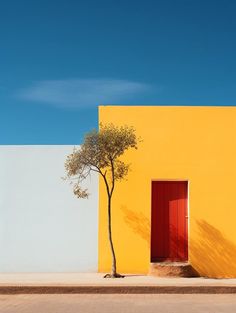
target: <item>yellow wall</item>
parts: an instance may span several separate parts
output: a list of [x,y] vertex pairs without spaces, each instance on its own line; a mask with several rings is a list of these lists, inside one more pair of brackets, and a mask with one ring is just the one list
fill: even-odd
[[[117,125],[127,124],[136,128],[136,133],[144,139],[137,150],[131,150],[125,154],[125,159],[132,164],[132,170],[129,174],[127,180],[117,184],[113,201],[113,231],[114,243],[117,255],[118,271],[126,273],[145,273],[149,272],[150,256],[150,224],[151,202],[151,180],[158,179],[164,179],[189,180],[189,259],[194,268],[203,276],[216,277],[236,277],[236,107],[199,107],[129,106],[100,106],[99,111],[99,121],[105,123],[111,122]],[[110,270],[110,252],[107,237],[107,225],[106,194],[102,183],[100,180],[99,241],[99,271],[104,272]]]

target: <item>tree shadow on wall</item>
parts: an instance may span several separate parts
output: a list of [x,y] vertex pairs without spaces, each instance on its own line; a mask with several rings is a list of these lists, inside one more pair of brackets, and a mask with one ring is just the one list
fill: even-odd
[[121,206],[121,211],[123,212],[124,216],[124,220],[127,225],[134,233],[138,235],[149,245],[150,245],[150,220],[141,212],[135,212],[131,210],[124,206]]
[[191,241],[191,262],[199,273],[200,275],[210,277],[225,278],[229,278],[236,277],[236,245],[231,241],[224,237],[224,236],[220,231],[210,224],[203,220],[196,221],[197,226],[198,240]]

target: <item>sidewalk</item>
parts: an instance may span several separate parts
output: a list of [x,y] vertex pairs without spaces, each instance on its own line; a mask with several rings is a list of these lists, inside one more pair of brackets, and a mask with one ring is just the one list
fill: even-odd
[[236,279],[218,279],[196,278],[163,278],[141,275],[128,275],[124,278],[114,279],[104,279],[102,273],[0,273],[0,294],[34,294],[59,294],[68,293],[72,294],[81,293],[128,293],[132,294],[145,293],[170,293],[174,294],[193,293],[208,293],[212,294],[219,293],[236,293]]

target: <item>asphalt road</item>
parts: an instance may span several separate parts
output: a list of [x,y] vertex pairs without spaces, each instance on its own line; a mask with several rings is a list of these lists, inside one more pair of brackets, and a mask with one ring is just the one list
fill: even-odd
[[142,313],[186,313],[195,313],[197,312],[206,313],[210,312],[215,313],[219,313],[223,312],[232,313],[236,312],[236,294],[206,295],[207,294],[190,295],[164,295],[160,294],[154,295],[105,295],[93,294],[87,295],[81,294],[79,295],[0,295],[0,312],[3,313],[74,313],[100,313],[98,312],[107,313]]

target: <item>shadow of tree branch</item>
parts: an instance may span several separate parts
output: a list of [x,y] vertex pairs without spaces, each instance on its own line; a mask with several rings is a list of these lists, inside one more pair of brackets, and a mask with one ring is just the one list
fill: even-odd
[[124,219],[125,223],[129,226],[134,233],[138,235],[144,240],[145,240],[148,245],[150,245],[150,220],[141,212],[135,212],[131,210],[124,206],[121,206],[121,209],[124,215]]
[[196,220],[197,230],[197,240],[191,241],[191,262],[194,266],[201,276],[213,277],[218,278],[229,278],[236,277],[236,245],[231,241],[224,237],[224,235],[216,228],[204,220]]

